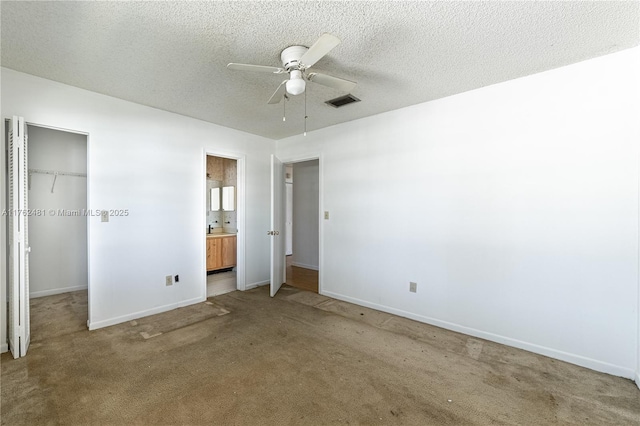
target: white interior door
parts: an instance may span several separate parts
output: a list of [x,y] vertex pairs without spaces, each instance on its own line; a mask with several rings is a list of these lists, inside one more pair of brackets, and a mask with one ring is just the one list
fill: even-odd
[[271,266],[270,293],[271,297],[275,296],[285,279],[285,261],[284,230],[285,192],[284,165],[275,155],[271,155],[271,229],[269,233],[271,237]]
[[14,116],[10,122],[8,148],[8,170],[9,234],[9,344],[11,352],[14,358],[25,356],[29,345],[30,337],[29,308],[29,268],[28,263],[30,248],[28,242],[28,194],[27,135],[24,118]]

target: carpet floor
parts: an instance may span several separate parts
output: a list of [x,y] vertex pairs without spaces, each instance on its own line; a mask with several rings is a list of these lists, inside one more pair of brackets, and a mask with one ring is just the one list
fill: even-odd
[[86,292],[76,292],[32,300],[32,343],[27,357],[14,360],[6,353],[1,356],[1,417],[3,425],[205,425],[396,424],[419,425],[557,424],[640,425],[640,391],[632,381],[596,372],[570,364],[289,287],[285,285],[274,299],[269,298],[267,287],[210,298],[208,302],[94,331],[86,330]]

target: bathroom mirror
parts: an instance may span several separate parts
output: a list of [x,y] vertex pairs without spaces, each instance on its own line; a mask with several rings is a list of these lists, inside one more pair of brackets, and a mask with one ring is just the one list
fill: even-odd
[[227,186],[222,188],[222,211],[235,211],[235,187],[231,186]]
[[210,210],[213,211],[219,211],[220,209],[220,188],[215,187],[217,188],[211,188],[210,191]]

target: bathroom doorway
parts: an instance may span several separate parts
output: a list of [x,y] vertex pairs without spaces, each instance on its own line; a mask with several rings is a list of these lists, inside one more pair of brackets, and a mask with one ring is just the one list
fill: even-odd
[[238,227],[237,189],[238,185],[238,163],[237,159],[206,155],[206,230],[206,297],[212,297],[227,293],[238,289],[238,243],[237,239]]

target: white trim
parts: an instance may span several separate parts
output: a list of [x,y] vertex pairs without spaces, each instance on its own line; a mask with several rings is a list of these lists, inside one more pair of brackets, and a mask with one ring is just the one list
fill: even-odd
[[633,379],[635,372],[631,369],[585,357],[575,354],[569,353],[546,347],[479,330],[453,323],[436,319],[373,303],[331,292],[320,292],[322,295],[400,316],[446,329],[525,350],[557,359],[605,373],[630,379]]
[[[87,216],[86,221],[86,242],[87,264],[87,324],[90,323],[92,316],[92,303],[91,280],[91,227],[90,216]],[[86,137],[86,170],[87,174],[86,185],[86,203],[88,210],[92,204],[91,203],[91,175],[92,177],[90,157],[91,159],[91,137],[87,132]]]
[[270,280],[264,280],[266,281],[261,281],[249,284],[245,286],[245,291],[248,290],[256,288],[262,286],[268,285],[270,284]]
[[0,344],[0,353],[3,353],[8,352],[8,344],[6,343],[2,343],[4,344]]
[[308,265],[296,262],[291,262],[291,265],[294,266],[306,269],[309,269],[318,271],[319,269],[319,267],[318,266]]
[[318,213],[319,227],[318,268],[318,287],[319,295],[324,288],[324,273],[325,269],[324,262],[324,216],[323,212],[325,211],[324,200],[324,174],[323,170],[324,164],[323,154],[321,152],[318,156],[319,168],[319,184],[318,188],[319,192],[319,209]]
[[162,306],[117,317],[95,322],[88,322],[88,326],[89,330],[94,330],[141,318],[173,310],[178,308],[200,303],[206,301],[206,297],[199,297],[187,300]]
[[30,298],[36,298],[65,293],[70,292],[84,290],[88,290],[88,286],[76,286],[72,287],[66,287],[47,290],[38,291],[30,293]]
[[29,126],[36,127],[53,130],[81,135],[89,136],[89,133],[82,131],[58,127],[34,123],[26,121],[25,120],[25,124]]
[[[637,201],[636,207],[638,214],[638,222],[635,230],[637,235],[636,248],[636,256],[638,256],[636,274],[637,283],[636,290],[637,301],[636,308],[637,317],[635,338],[636,344],[636,367],[637,369],[635,377],[635,382],[640,389],[640,249],[640,176],[640,172],[636,175],[638,180],[637,185]],[[637,159],[637,168],[640,169],[640,155]]]

